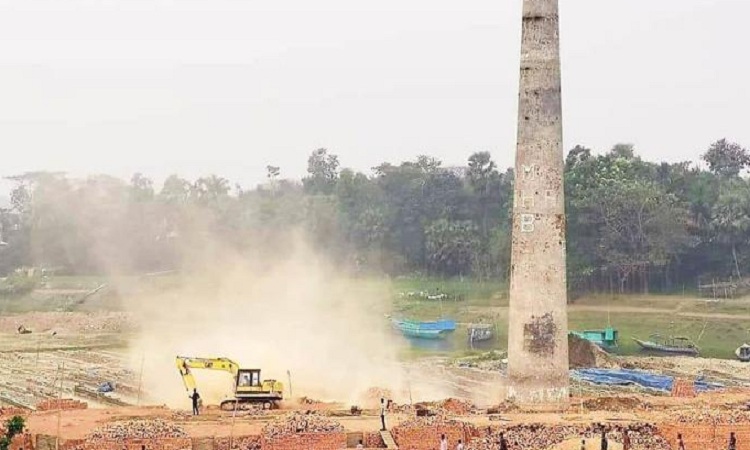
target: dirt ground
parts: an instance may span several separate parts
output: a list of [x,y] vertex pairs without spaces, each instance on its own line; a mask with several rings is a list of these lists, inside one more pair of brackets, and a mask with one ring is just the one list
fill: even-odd
[[[231,413],[211,412],[195,417],[184,414],[177,414],[169,409],[158,407],[123,407],[114,409],[93,409],[77,411],[63,411],[60,416],[60,436],[66,439],[83,439],[95,428],[105,423],[117,420],[152,418],[168,419],[179,425],[192,437],[202,437],[238,435],[255,435],[260,433],[263,426],[277,416],[286,413],[282,411],[262,417],[238,415],[233,421]],[[58,424],[58,413],[54,411],[32,414],[28,421],[28,426],[34,433],[56,435]],[[373,415],[356,417],[336,417],[349,432],[360,432],[377,430],[380,423],[379,417]],[[402,421],[403,417],[395,416],[390,423],[394,425]]]
[[[259,435],[265,424],[288,411],[274,411],[262,415],[238,414],[233,420],[232,413],[215,410],[205,411],[198,417],[190,416],[187,411],[174,411],[164,407],[116,407],[118,408],[60,411],[60,436],[66,439],[83,439],[95,428],[108,422],[138,418],[158,418],[167,419],[179,425],[192,437]],[[569,410],[566,414],[550,413],[543,414],[511,413],[498,415],[482,413],[453,416],[478,428],[501,424],[586,424],[597,423],[617,425],[640,422],[656,422],[667,421],[676,414],[690,414],[719,405],[738,405],[748,398],[750,390],[723,393],[702,395],[691,400],[662,397],[649,399],[649,403],[642,408],[619,411],[599,411],[581,410],[577,407],[585,399],[573,399]],[[376,411],[365,411],[362,416],[342,416],[336,415],[335,419],[349,432],[361,432],[378,430],[380,422]],[[34,433],[56,435],[58,428],[58,411],[37,412],[29,416],[27,424]],[[388,413],[388,427],[393,427],[410,419],[411,415],[403,413]],[[580,449],[580,443],[566,442],[560,450]],[[598,448],[593,440],[587,443],[587,448]]]
[[[58,431],[65,439],[82,439],[95,428],[107,422],[129,418],[164,418],[179,424],[192,437],[199,437],[258,434],[267,422],[285,411],[239,413],[233,419],[232,414],[208,407],[200,417],[190,416],[188,412],[172,410],[162,406],[133,406],[138,404],[151,404],[148,392],[139,392],[139,375],[128,367],[124,351],[128,333],[134,329],[127,315],[109,313],[32,313],[0,318],[0,406],[17,406],[33,409],[41,401],[62,397],[87,401],[90,409],[83,410],[34,412],[28,416],[28,427],[34,433],[56,435]],[[526,414],[515,412],[489,415],[485,409],[500,398],[503,375],[500,365],[490,364],[480,367],[462,367],[440,358],[409,363],[407,369],[412,379],[408,395],[415,403],[423,400],[422,392],[445,392],[447,396],[463,399],[478,406],[474,414],[460,416],[462,420],[480,427],[508,423],[612,423],[660,420],[677,413],[708,409],[717,410],[737,409],[750,399],[750,365],[732,361],[691,358],[658,358],[626,357],[617,360],[623,366],[693,378],[701,376],[727,383],[732,389],[686,399],[641,392],[626,388],[601,389],[590,386],[573,392],[584,397],[573,398],[567,414]],[[296,403],[292,399],[284,404],[286,409],[315,409],[334,416],[350,432],[378,430],[379,419],[374,410],[367,410],[360,416],[348,416],[349,404]],[[104,380],[116,383],[115,393],[97,397],[81,394],[94,391]],[[394,412],[387,417],[391,427],[411,416]],[[580,442],[566,442],[560,446],[561,450],[580,450]],[[20,323],[32,330],[31,334],[19,335],[16,331]],[[603,397],[599,403],[587,402],[593,397]],[[586,447],[595,449],[598,443],[592,441]],[[597,405],[605,405],[599,410],[591,410]],[[620,396],[613,400],[607,396]]]

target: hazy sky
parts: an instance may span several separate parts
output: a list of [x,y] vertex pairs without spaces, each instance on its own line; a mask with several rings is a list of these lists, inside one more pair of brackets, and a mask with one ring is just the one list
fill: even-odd
[[[215,172],[248,186],[263,179],[266,164],[280,165],[284,176],[303,176],[308,153],[322,146],[339,155],[344,166],[365,170],[385,160],[397,162],[422,154],[438,156],[448,165],[462,164],[472,151],[489,150],[502,166],[512,165],[515,140],[521,0],[274,0],[74,1],[0,0],[0,176],[39,169],[68,171],[77,175],[102,172],[127,177],[138,170],[159,179],[174,171],[189,177]],[[693,160],[715,139],[726,137],[750,147],[750,62],[746,21],[750,15],[749,0],[561,0],[565,149],[579,143],[604,151],[619,141],[632,142],[646,159]]]

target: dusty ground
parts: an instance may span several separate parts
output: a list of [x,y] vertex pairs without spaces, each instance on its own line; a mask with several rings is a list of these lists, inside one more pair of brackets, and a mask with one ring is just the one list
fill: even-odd
[[[125,418],[162,417],[178,422],[192,437],[258,434],[265,423],[284,411],[264,413],[241,413],[236,416],[210,408],[199,417],[161,407],[137,407],[139,379],[137,372],[128,369],[124,348],[132,323],[127,315],[108,313],[31,313],[0,318],[0,406],[14,405],[32,408],[40,401],[58,397],[84,399],[91,407],[87,410],[64,411],[59,414],[61,436],[71,439],[81,439],[102,423]],[[735,386],[732,390],[704,395],[688,400],[650,394],[630,388],[601,389],[589,386],[572,391],[586,398],[574,398],[567,414],[530,414],[514,413],[488,415],[486,410],[460,418],[480,427],[501,423],[557,423],[561,421],[576,423],[639,421],[656,421],[682,411],[738,408],[750,398],[750,391],[742,387],[750,384],[750,365],[732,361],[691,358],[653,358],[630,357],[617,359],[624,366],[689,377],[703,376]],[[503,381],[502,366],[497,360],[487,361],[474,367],[452,364],[450,360],[437,358],[411,363],[406,366],[411,380],[408,393],[400,395],[415,402],[422,400],[425,392],[443,392],[448,396],[469,400],[481,409],[491,405],[499,397]],[[379,420],[374,411],[367,411],[361,416],[347,416],[348,404],[300,404],[289,400],[284,408],[326,410],[337,418],[348,431],[372,431],[378,429]],[[29,416],[28,426],[35,433],[56,435],[58,428],[58,411],[36,412]],[[591,396],[625,396],[630,407],[620,409],[616,400],[604,400],[604,405],[615,405],[609,410],[591,411],[586,402]],[[99,400],[80,395],[81,388],[93,390],[103,381],[115,381],[117,392]],[[406,419],[407,415],[394,413],[388,416],[391,427]],[[18,335],[15,330],[21,324],[35,332],[25,335]],[[580,449],[580,442],[567,442],[561,448]],[[141,392],[141,404],[150,404],[148,392]],[[131,406],[112,406],[115,402]],[[175,383],[181,382],[175,372]]]
[[[93,429],[107,422],[132,418],[159,418],[168,419],[180,425],[192,437],[253,435],[259,434],[265,424],[286,411],[274,411],[263,415],[239,414],[233,420],[232,414],[216,410],[208,411],[197,417],[190,416],[186,411],[175,411],[162,407],[120,407],[116,408],[67,411],[60,412],[60,435],[66,439],[82,439]],[[705,395],[689,400],[664,397],[654,398],[640,408],[624,411],[598,411],[580,410],[577,405],[581,399],[574,399],[569,411],[564,414],[540,414],[510,413],[498,415],[489,415],[484,412],[454,417],[479,427],[485,427],[501,423],[510,424],[555,424],[563,422],[570,424],[610,423],[615,425],[636,422],[654,422],[667,421],[679,413],[690,414],[709,408],[714,409],[719,405],[739,404],[748,398],[750,391],[737,391],[726,393]],[[344,411],[331,411],[348,432],[376,431],[379,426],[379,418],[376,411],[365,411],[362,416],[340,416]],[[34,433],[56,435],[58,428],[58,411],[31,414],[28,420],[28,426]],[[389,427],[409,419],[407,414],[393,413],[388,416]],[[580,441],[577,446],[569,447],[569,442],[560,448],[580,448]]]
[[[61,413],[60,428],[61,436],[67,439],[82,439],[96,427],[107,422],[132,418],[158,418],[169,419],[180,425],[192,437],[228,436],[232,433],[236,435],[250,435],[259,434],[264,425],[278,415],[286,413],[281,411],[261,417],[255,416],[238,415],[233,421],[231,413],[209,412],[198,417],[193,417],[186,414],[177,414],[169,409],[157,407],[149,408],[124,407],[113,409],[94,409],[78,411],[65,411]],[[58,413],[53,412],[37,413],[29,417],[28,426],[34,433],[56,435],[58,423]],[[378,430],[379,418],[374,415],[358,417],[336,417],[350,432]],[[390,423],[395,424],[403,419],[395,416]]]

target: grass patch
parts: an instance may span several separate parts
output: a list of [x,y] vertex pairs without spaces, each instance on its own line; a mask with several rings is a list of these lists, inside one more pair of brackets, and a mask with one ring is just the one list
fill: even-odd
[[[719,302],[709,302],[705,299],[681,295],[591,295],[577,299],[572,305],[601,308],[601,311],[578,311],[574,308],[569,311],[569,330],[600,329],[610,324],[620,332],[620,354],[631,355],[640,353],[640,349],[632,338],[646,339],[654,333],[685,336],[694,340],[700,348],[702,357],[733,358],[735,349],[750,338],[750,320],[737,318],[685,317],[675,313],[686,313],[699,315],[724,314],[750,316],[750,299],[723,300]],[[413,344],[405,353],[405,357],[409,358],[427,355],[470,355],[478,351],[504,350],[507,345],[507,308],[508,302],[506,286],[501,283],[474,283],[470,281],[427,279],[401,279],[392,283],[391,290],[394,294],[393,315],[420,320],[429,320],[441,317],[448,317],[460,322],[457,331],[447,338],[443,346],[427,345],[423,348],[415,348]],[[481,345],[478,350],[472,350],[469,346],[466,327],[461,324],[480,321],[496,324],[496,337],[491,342]],[[465,301],[433,301],[398,297],[397,292],[424,290],[432,292],[438,286],[445,292],[451,289],[465,294]],[[617,312],[618,308],[636,309],[641,311]]]

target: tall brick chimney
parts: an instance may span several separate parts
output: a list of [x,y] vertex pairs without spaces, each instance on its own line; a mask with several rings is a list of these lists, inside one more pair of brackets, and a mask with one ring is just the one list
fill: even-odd
[[508,356],[508,397],[521,405],[537,409],[558,410],[567,407],[569,394],[565,234],[566,223],[564,208],[561,87],[560,66],[558,0],[523,0],[523,9],[518,126],[513,214]]

